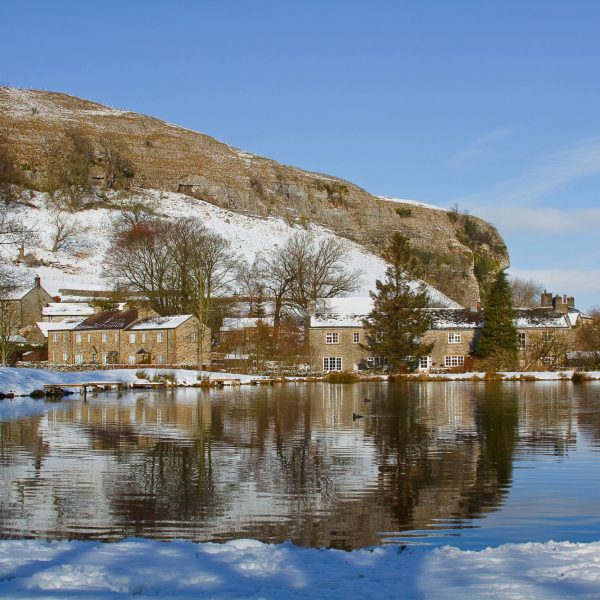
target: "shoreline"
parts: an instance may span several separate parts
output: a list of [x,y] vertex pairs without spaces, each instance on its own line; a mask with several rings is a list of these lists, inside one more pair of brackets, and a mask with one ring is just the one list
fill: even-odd
[[361,376],[353,373],[316,376],[295,376],[277,377],[168,368],[128,369],[106,369],[91,371],[75,370],[71,371],[14,367],[1,367],[0,372],[0,398],[5,398],[29,396],[41,398],[53,396],[44,393],[44,386],[52,385],[69,389],[69,384],[76,387],[84,383],[93,382],[99,386],[103,383],[117,382],[123,388],[189,387],[208,388],[244,385],[311,383],[345,384],[378,382],[385,383],[403,382],[412,383],[447,382],[455,381],[468,382],[506,382],[569,381],[577,383],[600,380],[600,371],[579,371],[574,369],[552,372],[509,372],[487,373],[480,372],[460,373],[428,373],[376,375]]

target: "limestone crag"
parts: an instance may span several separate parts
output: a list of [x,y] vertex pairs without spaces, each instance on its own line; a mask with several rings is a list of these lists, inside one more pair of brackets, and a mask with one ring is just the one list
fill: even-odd
[[[100,147],[103,139],[116,139],[133,166],[133,182],[137,187],[181,192],[233,211],[260,216],[274,215],[303,224],[313,222],[330,228],[339,235],[353,240],[378,254],[391,232],[400,231],[409,237],[422,265],[423,279],[466,307],[474,305],[480,296],[480,284],[500,269],[508,267],[508,254],[503,241],[494,227],[480,219],[422,205],[392,201],[377,197],[347,181],[289,166],[233,148],[207,135],[172,125],[158,119],[101,105],[64,94],[0,87],[0,129],[13,148],[17,161],[29,185],[42,187],[49,166],[51,143],[68,131],[76,131]],[[100,185],[105,175],[100,167],[95,175],[96,183]]]

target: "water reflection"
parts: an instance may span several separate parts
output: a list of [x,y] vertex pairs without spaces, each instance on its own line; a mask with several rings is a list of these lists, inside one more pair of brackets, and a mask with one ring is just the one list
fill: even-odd
[[[460,527],[501,507],[510,490],[515,459],[535,460],[536,455],[565,457],[577,447],[578,431],[597,449],[600,429],[596,385],[450,382],[413,384],[298,385],[222,390],[186,390],[95,396],[87,403],[75,401],[62,406],[49,406],[47,413],[0,423],[0,532],[5,536],[95,537],[110,539],[128,535],[219,541],[248,535],[266,541],[292,540],[303,545],[354,548],[381,542],[383,536],[411,530]],[[360,412],[365,418],[353,421],[352,412]]]

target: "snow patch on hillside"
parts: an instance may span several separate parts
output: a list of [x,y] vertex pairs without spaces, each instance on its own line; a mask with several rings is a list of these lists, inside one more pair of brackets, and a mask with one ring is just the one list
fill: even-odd
[[[105,208],[94,208],[72,213],[62,213],[61,217],[77,231],[74,249],[51,252],[55,230],[56,215],[49,209],[48,195],[41,193],[33,193],[30,202],[31,206],[20,206],[15,209],[17,217],[37,232],[39,239],[26,246],[24,252],[33,254],[45,266],[29,267],[20,264],[16,269],[26,278],[32,281],[35,274],[40,274],[44,287],[53,295],[57,295],[60,288],[70,288],[100,290],[112,288],[112,283],[104,278],[102,272],[104,257],[108,249],[111,224],[119,212]],[[259,255],[283,246],[290,237],[298,232],[308,231],[318,239],[339,238],[332,231],[317,225],[310,225],[307,229],[279,218],[243,215],[179,193],[145,190],[137,193],[137,199],[151,203],[162,216],[170,218],[198,219],[210,230],[219,234],[231,242],[232,249],[250,263]],[[343,240],[348,253],[348,267],[363,271],[354,296],[365,296],[374,289],[376,279],[383,279],[386,266],[383,260],[354,242]],[[456,303],[434,288],[429,287],[430,296],[436,306],[458,307]],[[15,248],[2,249],[6,261],[15,261],[17,252]]]
[[386,201],[397,203],[406,204],[423,207],[425,208],[438,210],[440,211],[449,212],[448,209],[438,206],[414,200],[394,198],[395,197],[381,196],[376,196],[379,198]]

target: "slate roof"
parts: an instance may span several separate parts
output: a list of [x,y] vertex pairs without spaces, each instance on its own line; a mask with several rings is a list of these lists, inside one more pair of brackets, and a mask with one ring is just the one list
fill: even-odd
[[138,315],[138,311],[134,309],[123,311],[105,311],[93,314],[81,322],[78,326],[73,329],[77,330],[115,329],[124,329],[137,320]]

